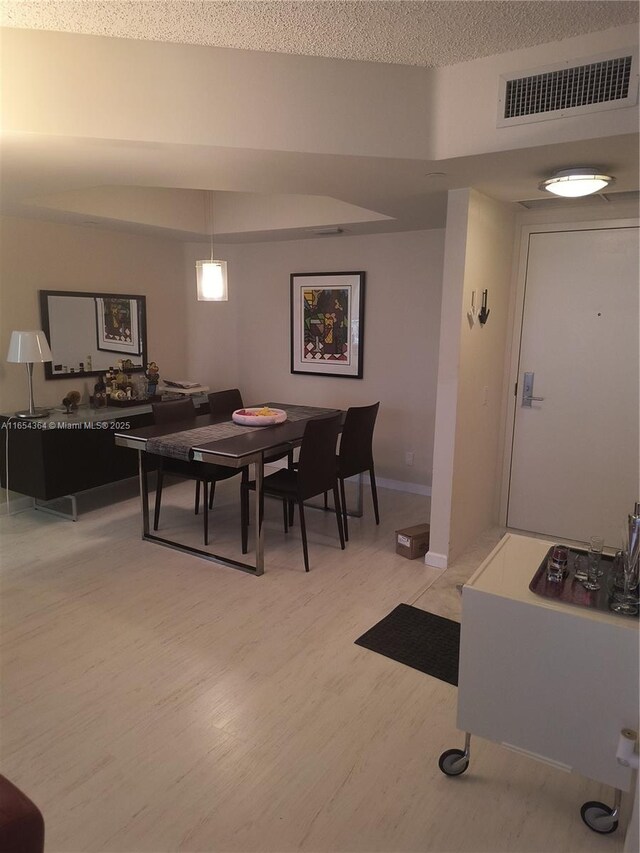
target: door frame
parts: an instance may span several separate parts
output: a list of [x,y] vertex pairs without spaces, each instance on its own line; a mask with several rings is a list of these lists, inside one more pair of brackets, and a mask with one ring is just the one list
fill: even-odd
[[519,397],[516,388],[518,382],[522,332],[524,320],[524,307],[530,238],[532,234],[636,227],[640,227],[640,218],[613,218],[576,221],[562,221],[541,223],[527,222],[517,225],[516,242],[516,262],[514,266],[515,288],[510,352],[506,387],[503,392],[506,405],[504,429],[504,445],[500,494],[499,524],[503,527],[507,527],[507,518],[516,412]]

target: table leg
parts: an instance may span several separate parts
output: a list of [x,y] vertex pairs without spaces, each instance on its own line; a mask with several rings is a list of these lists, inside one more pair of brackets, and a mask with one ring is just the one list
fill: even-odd
[[264,472],[264,462],[261,457],[260,461],[256,461],[254,466],[255,472],[255,492],[256,496],[255,505],[255,531],[256,575],[262,575],[264,572],[264,532],[263,528],[264,502],[263,486]]
[[144,462],[143,451],[139,451],[139,477],[142,519],[142,539],[162,545],[184,553],[193,555],[256,575],[262,575],[264,571],[264,538],[262,520],[263,499],[262,488],[264,473],[264,466],[262,460],[255,463],[256,495],[256,562],[255,566],[180,543],[154,534],[150,532],[149,510],[148,472]]
[[143,456],[143,451],[138,451],[138,460],[141,503],[142,521],[142,537],[144,538],[149,535],[149,504],[148,481],[148,475]]

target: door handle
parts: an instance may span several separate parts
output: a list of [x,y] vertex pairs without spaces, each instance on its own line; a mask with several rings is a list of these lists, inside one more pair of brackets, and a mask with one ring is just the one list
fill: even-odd
[[521,405],[523,407],[531,407],[532,401],[540,402],[544,400],[544,397],[533,396],[534,374],[533,372],[525,372],[523,380],[522,400]]

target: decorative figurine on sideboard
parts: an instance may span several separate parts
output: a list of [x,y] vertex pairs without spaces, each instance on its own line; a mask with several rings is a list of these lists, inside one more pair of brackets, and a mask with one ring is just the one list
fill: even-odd
[[155,396],[157,391],[157,387],[160,377],[158,365],[152,361],[147,365],[147,369],[145,373],[148,381],[148,385],[147,392],[149,397]]
[[75,391],[71,391],[62,399],[62,404],[66,407],[65,414],[73,414],[78,408],[81,398],[80,392]]
[[117,387],[122,390],[126,390],[127,378],[124,369],[123,360],[119,359],[116,363],[117,367],[116,369],[115,380]]
[[93,402],[94,408],[107,407],[107,387],[102,374],[96,384],[95,383],[94,389]]

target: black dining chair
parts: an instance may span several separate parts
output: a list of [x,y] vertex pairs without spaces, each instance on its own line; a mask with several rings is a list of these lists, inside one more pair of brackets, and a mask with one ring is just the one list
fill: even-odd
[[210,414],[216,416],[231,416],[233,412],[244,407],[240,390],[236,388],[213,392],[208,394],[208,399],[210,410]]
[[[208,509],[212,507],[216,482],[227,479],[239,473],[237,469],[199,462],[181,460],[154,454],[153,455],[157,460],[157,478],[153,529],[158,531],[164,476],[167,474],[196,481],[195,504],[195,515],[199,514],[200,492],[200,485],[203,485],[204,544],[208,546]],[[153,418],[156,425],[176,424],[180,423],[183,428],[189,428],[189,422],[195,420],[196,411],[191,397],[182,400],[152,403]]]
[[368,406],[358,407],[350,407],[347,412],[343,426],[337,458],[337,474],[339,483],[345,540],[349,540],[348,531],[347,510],[344,481],[350,477],[368,471],[369,475],[376,525],[380,523],[372,447],[373,433],[379,407],[379,402]]
[[[309,564],[304,507],[304,501],[331,490],[333,495],[341,549],[345,548],[338,486],[336,460],[336,447],[341,415],[334,416],[314,418],[307,423],[303,436],[296,468],[281,469],[265,477],[263,481],[263,495],[275,497],[282,500],[284,528],[286,534],[289,528],[288,508],[293,502],[298,505],[305,570],[309,572]],[[241,496],[242,553],[247,553],[249,507],[249,490],[255,490],[255,481],[249,481],[241,485]],[[262,518],[263,512],[262,505],[259,512]]]

